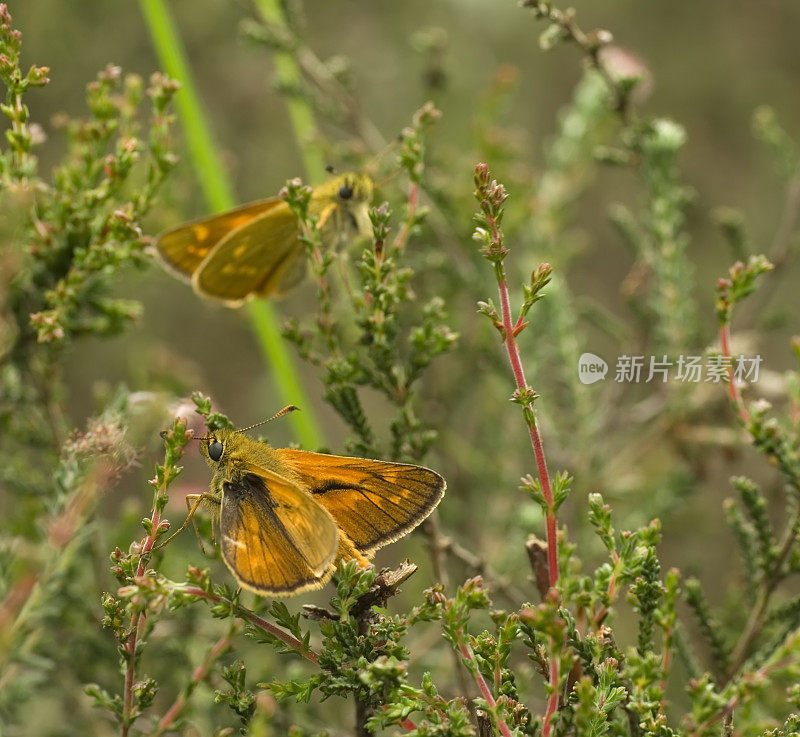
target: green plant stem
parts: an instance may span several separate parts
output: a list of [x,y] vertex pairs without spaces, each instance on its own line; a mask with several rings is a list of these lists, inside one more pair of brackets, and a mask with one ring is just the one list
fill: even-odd
[[[201,185],[208,206],[217,211],[233,208],[236,203],[232,187],[217,152],[207,118],[202,108],[183,46],[164,0],[140,0],[141,10],[147,24],[151,39],[164,70],[182,84],[176,96],[176,105],[185,133],[189,155]],[[272,305],[262,300],[251,300],[247,306],[248,315],[265,359],[272,371],[280,396],[285,404],[297,404],[305,411],[292,414],[289,420],[298,439],[306,447],[315,448],[322,445],[322,436],[310,402],[280,333],[276,311]]]
[[[286,95],[286,103],[291,123],[307,175],[311,181],[319,181],[324,178],[326,165],[321,150],[314,142],[317,135],[317,130],[312,109],[307,100],[297,95]],[[278,82],[283,89],[294,89],[300,84],[302,77],[300,69],[293,55],[285,51],[274,51],[274,60]],[[256,7],[265,22],[276,27],[286,27],[286,21],[280,0],[255,0]]]

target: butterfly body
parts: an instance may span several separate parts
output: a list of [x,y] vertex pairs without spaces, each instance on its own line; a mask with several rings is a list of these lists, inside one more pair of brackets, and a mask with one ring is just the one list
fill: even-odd
[[[297,285],[305,275],[305,254],[296,217],[282,198],[273,197],[244,205],[229,211],[190,222],[159,234],[154,241],[155,253],[168,271],[191,284],[198,295],[235,308],[251,297],[278,298]],[[308,210],[315,217],[326,247],[334,248],[355,234],[366,235],[370,233],[368,206],[373,194],[373,185],[369,176],[345,173],[313,189]]]
[[214,472],[209,491],[198,499],[214,514],[218,523],[222,558],[241,586],[265,595],[284,596],[323,586],[341,560],[357,559],[364,566],[376,550],[406,534],[430,514],[444,494],[445,482],[439,474],[420,466],[275,448],[233,430],[215,430],[200,442],[201,453]]

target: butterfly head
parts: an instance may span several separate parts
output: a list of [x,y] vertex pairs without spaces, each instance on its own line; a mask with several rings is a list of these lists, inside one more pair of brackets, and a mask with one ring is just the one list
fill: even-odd
[[365,175],[353,173],[349,173],[341,176],[335,180],[336,192],[336,198],[339,204],[346,208],[357,207],[372,200],[374,188],[372,179]]
[[[342,240],[346,242],[355,235],[370,237],[372,228],[369,217],[369,205],[374,195],[374,186],[371,178],[367,175],[355,173],[347,173],[334,178],[315,189],[317,208],[322,212],[327,212],[332,215],[328,221],[328,230],[334,232],[333,247]],[[312,210],[315,202],[312,198]]]
[[230,460],[231,455],[235,452],[237,446],[241,444],[240,438],[241,434],[236,431],[228,429],[217,429],[200,439],[200,452],[210,467],[215,468]]
[[248,431],[299,409],[293,405],[288,405],[268,419],[250,426],[237,430],[222,428],[211,431],[206,436],[199,438],[201,454],[209,466],[215,469],[234,463],[238,460],[248,458],[248,450],[251,456],[254,448],[260,446],[261,452],[267,446],[244,434]]

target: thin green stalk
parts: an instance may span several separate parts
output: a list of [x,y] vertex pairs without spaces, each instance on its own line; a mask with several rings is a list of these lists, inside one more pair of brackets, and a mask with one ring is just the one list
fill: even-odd
[[[233,208],[236,203],[232,187],[217,153],[206,115],[203,111],[183,47],[164,0],[140,0],[140,6],[163,70],[182,84],[176,96],[176,104],[186,138],[189,155],[198,177],[208,206],[216,211]],[[305,411],[291,414],[290,421],[297,438],[305,447],[316,448],[322,444],[322,436],[310,402],[280,333],[277,313],[271,304],[262,300],[251,300],[247,305],[249,317],[266,362],[271,368],[283,403],[300,405]]]
[[[306,173],[312,183],[324,180],[326,166],[321,148],[315,144],[317,132],[313,111],[308,101],[301,96],[288,94],[285,101],[296,140],[298,144]],[[297,87],[301,81],[302,75],[294,57],[291,53],[277,50],[274,54],[274,61],[278,81],[282,88],[291,90]],[[255,0],[255,5],[266,24],[282,28],[286,26],[286,20],[280,0]]]

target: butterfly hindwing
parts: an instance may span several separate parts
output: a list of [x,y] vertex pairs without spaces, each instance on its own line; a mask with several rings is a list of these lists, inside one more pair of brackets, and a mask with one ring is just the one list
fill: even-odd
[[427,468],[405,464],[330,455],[290,449],[276,449],[279,459],[296,473],[302,486],[307,489],[316,501],[328,510],[340,528],[360,552],[368,554],[402,536],[422,522],[436,506],[444,494],[445,484],[443,477]]
[[294,483],[267,469],[251,466],[235,480],[225,482],[219,515],[221,548],[224,561],[242,586],[263,595],[280,596],[320,587],[329,579],[338,546],[338,532],[336,524],[328,512]]
[[264,297],[279,295],[288,274],[298,270],[297,260],[303,265],[305,256],[302,245],[298,238],[298,227],[296,218],[287,205],[281,202],[280,207],[272,210],[268,218],[257,218],[228,233],[207,256],[194,273],[192,280],[193,287],[200,295],[220,300],[231,306],[239,304],[252,295]]

